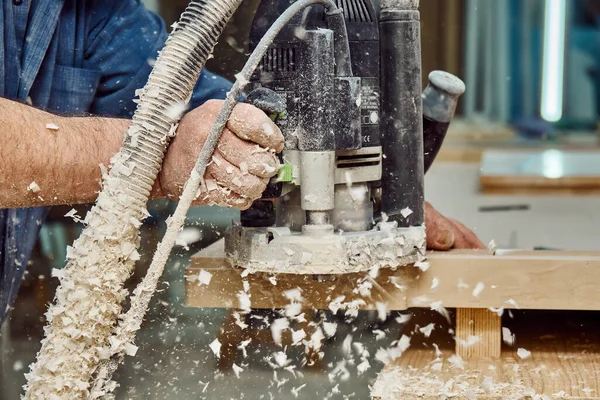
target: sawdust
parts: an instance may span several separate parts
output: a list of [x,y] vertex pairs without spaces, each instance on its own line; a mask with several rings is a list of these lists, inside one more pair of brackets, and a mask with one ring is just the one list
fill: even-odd
[[449,380],[439,378],[439,371],[443,364],[450,361],[437,358],[426,367],[418,370],[412,370],[400,367],[387,368],[378,378],[372,389],[372,396],[377,400],[444,399],[477,399],[483,396],[508,400],[520,400],[528,396],[535,397],[535,391],[525,385],[518,379],[513,382],[494,382],[491,378],[485,379],[481,382],[477,382],[477,378],[481,375],[481,371],[464,370],[454,366],[455,372]]
[[349,235],[343,237],[339,234],[335,234],[330,237],[320,237],[314,241],[309,238],[304,238],[304,242],[286,241],[284,245],[274,241],[268,246],[256,249],[257,261],[251,258],[242,258],[237,254],[229,254],[228,261],[234,266],[243,265],[248,273],[288,274],[346,274],[377,270],[381,268],[396,268],[413,264],[424,265],[425,255],[425,231],[423,227],[412,227],[407,229],[391,229],[371,235]]
[[[111,352],[111,345],[107,340],[111,334],[122,304],[128,293],[123,287],[138,259],[139,231],[134,221],[140,221],[146,214],[145,205],[138,204],[128,192],[119,173],[105,177],[103,189],[95,205],[84,220],[85,228],[80,238],[75,241],[69,255],[67,266],[59,274],[60,284],[55,297],[55,304],[51,305],[46,315],[48,321],[41,349],[28,374],[25,399],[85,399],[89,394],[90,380],[100,361],[106,358]],[[113,168],[125,162],[124,153],[118,153],[112,160]]]

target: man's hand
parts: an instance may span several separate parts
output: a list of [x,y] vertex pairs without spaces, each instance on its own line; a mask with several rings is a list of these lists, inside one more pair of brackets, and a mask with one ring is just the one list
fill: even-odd
[[[215,205],[233,207],[243,210],[248,208],[254,200],[260,198],[270,178],[276,175],[279,168],[279,162],[274,153],[283,151],[284,139],[280,130],[266,114],[257,108],[248,104],[237,104],[221,137],[205,176],[209,193],[201,193],[194,205]],[[168,150],[158,181],[162,193],[177,202],[199,154],[223,104],[222,101],[211,100],[184,116],[181,121],[177,133]]]
[[431,250],[438,250],[443,251],[453,249],[485,249],[486,247],[477,237],[472,231],[459,222],[445,217],[434,209],[427,201],[426,203],[425,213],[426,218],[427,248]]

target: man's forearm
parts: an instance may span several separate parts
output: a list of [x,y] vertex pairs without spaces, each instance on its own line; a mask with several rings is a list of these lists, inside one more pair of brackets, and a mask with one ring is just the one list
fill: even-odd
[[92,117],[60,117],[25,105],[0,98],[0,208],[28,207],[65,204],[75,204],[90,203],[94,201],[100,188],[101,174],[100,164],[109,165],[110,158],[118,151],[122,144],[123,133],[130,124],[130,120]]

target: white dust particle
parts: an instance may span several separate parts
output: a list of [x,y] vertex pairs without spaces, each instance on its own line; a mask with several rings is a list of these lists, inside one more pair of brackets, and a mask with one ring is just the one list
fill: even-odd
[[187,106],[185,102],[175,102],[165,110],[165,113],[167,117],[175,121],[176,121],[180,120],[184,113],[186,112]]
[[465,283],[464,282],[462,279],[459,279],[459,281],[457,285],[458,289],[468,289],[469,287],[469,285]]
[[492,252],[496,250],[497,246],[494,240],[491,240],[488,245],[487,247],[489,251],[493,251]]
[[387,319],[388,313],[388,308],[386,304],[381,302],[377,302],[376,305],[377,311],[378,313],[378,317],[380,321],[384,321]]
[[291,389],[291,393],[297,398],[299,395],[300,390],[304,388],[306,385],[306,383],[298,387],[294,388]]
[[450,323],[450,316],[448,310],[443,307],[442,305],[442,301],[438,301],[430,304],[430,306],[431,310],[436,311],[446,318]]
[[401,316],[397,317],[396,318],[396,322],[400,324],[404,324],[411,320],[411,316],[412,318],[411,314],[402,314]]
[[321,348],[322,344],[322,342],[325,338],[324,334],[323,334],[322,330],[323,329],[317,328],[311,336],[310,340],[307,344],[307,347],[316,350]]
[[250,343],[252,339],[248,339],[246,340],[241,342],[241,344],[237,346],[238,349],[242,351],[244,359],[245,358],[247,357],[247,352],[246,348]]
[[408,208],[403,209],[400,211],[402,216],[405,218],[406,218],[414,213],[413,212],[410,208],[406,207]]
[[214,164],[220,167],[222,165],[222,161],[218,158],[213,155],[212,158],[212,162],[214,162]]
[[430,291],[435,291],[439,286],[439,282],[440,284],[439,278],[435,277],[432,280],[432,285],[431,283]]
[[211,350],[212,350],[216,357],[220,357],[220,354],[221,344],[218,339],[215,339],[209,346]]
[[249,173],[248,171],[249,167],[247,163],[245,162],[241,162],[239,166],[240,169],[242,174],[244,175],[248,175]]
[[502,327],[502,336],[503,342],[510,346],[513,346],[515,342],[515,336],[510,330],[510,329],[506,327]]
[[588,387],[585,388],[581,390],[583,391],[583,392],[587,394],[588,394],[595,391],[595,390]]
[[275,362],[279,367],[283,367],[288,363],[288,359],[286,353],[281,351],[280,352],[276,352],[273,356],[273,358]]
[[202,239],[203,235],[201,230],[197,228],[193,227],[187,227],[182,229],[177,236],[176,241],[176,245],[182,247],[187,250],[189,250],[189,245],[199,242]]
[[46,129],[50,130],[55,131],[59,130],[59,126],[57,124],[53,123],[47,123],[46,125]]
[[469,335],[467,339],[468,340],[458,339],[460,338],[455,338],[457,342],[466,347],[470,347],[477,343],[481,341],[481,337],[477,335]]
[[370,364],[368,360],[367,359],[363,359],[363,361],[358,365],[357,366],[357,371],[359,374],[359,375],[364,373],[365,372],[370,368]]
[[246,293],[240,291],[238,294],[239,308],[242,310],[246,311],[250,311],[251,307],[251,303],[250,296]]
[[402,336],[398,343],[398,346],[401,350],[403,352],[409,348],[411,339],[409,336],[403,335]]
[[275,286],[277,285],[277,281],[275,276],[270,276],[268,279],[271,284]]
[[434,329],[435,325],[434,323],[431,323],[426,326],[419,329],[420,332],[423,333],[426,338],[429,338],[431,334]]
[[453,354],[452,356],[448,358],[448,360],[453,368],[464,369],[464,362],[460,355],[457,354]]
[[478,297],[481,293],[484,290],[485,286],[482,282],[478,282],[475,288],[472,293],[472,294],[474,297]]
[[526,359],[530,357],[531,356],[531,352],[523,348],[519,348],[517,351],[517,355],[522,359]]
[[74,222],[80,222],[81,220],[81,219],[77,214],[77,210],[73,208],[69,212],[64,215],[64,217],[68,217],[72,218]]
[[552,396],[559,398],[565,398],[566,396],[566,392],[561,390],[561,391],[558,392],[553,394]]
[[138,350],[138,347],[130,343],[125,343],[124,346],[124,350],[125,354],[132,357],[135,356]]
[[506,301],[506,303],[513,306],[514,308],[519,309],[519,307],[517,303],[514,299],[510,299]]
[[286,318],[281,318],[274,320],[273,323],[272,322],[271,327],[272,336],[274,341],[277,345],[281,346],[282,336],[283,331],[287,329],[289,326],[289,320]]
[[206,271],[203,269],[201,269],[198,275],[198,284],[199,286],[203,285],[207,285],[207,287],[210,283],[212,278],[212,274],[210,272]]
[[289,318],[293,318],[299,315],[302,311],[302,307],[301,303],[298,303],[294,302],[285,306],[285,316]]
[[263,165],[264,172],[268,174],[272,174],[278,170],[273,166],[269,164],[265,163],[261,164]]
[[386,213],[382,212],[381,215],[381,219],[383,223],[384,221],[384,223],[389,221],[389,217]]
[[17,372],[22,370],[24,366],[22,361],[18,360],[14,362],[13,366],[13,370]]
[[288,300],[296,302],[302,302],[303,300],[301,293],[301,290],[298,288],[293,288],[295,289],[291,289],[284,292],[284,295]]
[[504,308],[500,307],[500,308],[489,307],[489,309],[490,311],[495,313],[499,316],[501,317],[502,316],[504,312]]
[[306,336],[306,334],[304,330],[302,329],[300,329],[296,331],[292,331],[292,340],[293,344],[299,344]]
[[243,278],[247,277],[250,273],[250,270],[248,269],[244,269],[240,274],[241,277]]
[[440,312],[439,311],[442,307],[442,301],[440,300],[441,301],[432,302],[430,305],[431,310]]
[[382,340],[386,337],[386,333],[382,330],[376,329],[371,332],[375,335],[376,342],[377,341]]
[[330,302],[329,307],[330,310],[335,314],[341,309],[345,306],[342,303],[345,298],[345,296],[340,296]]
[[41,190],[38,184],[34,181],[32,182],[31,182],[27,188],[27,190],[33,192],[33,193],[37,193]]
[[337,328],[337,323],[325,322],[323,324],[323,330],[326,336],[329,338],[333,337],[335,335]]
[[351,334],[347,335],[342,344],[342,351],[347,355],[351,355],[352,349],[352,341],[353,339]]
[[240,367],[234,363],[232,366],[233,371],[235,374],[238,379],[240,376],[240,372],[241,372],[245,371]]
[[430,263],[426,261],[419,261],[414,264],[415,266],[416,267],[420,269],[424,272],[426,272],[430,267]]

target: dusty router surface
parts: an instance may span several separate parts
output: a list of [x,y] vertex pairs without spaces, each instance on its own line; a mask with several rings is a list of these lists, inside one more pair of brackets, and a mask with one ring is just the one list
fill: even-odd
[[395,268],[415,263],[424,258],[420,250],[424,247],[425,233],[423,228],[398,228],[396,223],[380,223],[375,229],[369,232],[345,233],[336,233],[331,229],[307,226],[302,234],[291,232],[289,228],[277,228],[257,229],[234,226],[228,233],[225,240],[225,252],[232,266],[246,268],[251,272],[264,272],[290,274],[344,274],[371,270],[375,268]]

